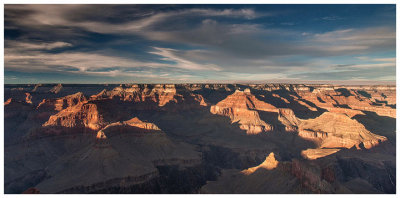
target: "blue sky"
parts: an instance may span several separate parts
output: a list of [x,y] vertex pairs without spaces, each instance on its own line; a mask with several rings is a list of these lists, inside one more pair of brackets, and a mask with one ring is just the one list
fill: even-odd
[[268,82],[347,82],[351,83],[364,82],[395,82],[396,22],[395,5],[5,5],[5,83],[201,83],[214,82],[218,83],[249,82],[263,83]]

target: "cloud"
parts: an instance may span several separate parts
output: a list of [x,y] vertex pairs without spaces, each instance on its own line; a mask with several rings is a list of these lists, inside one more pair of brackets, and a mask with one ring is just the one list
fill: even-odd
[[[299,32],[292,30],[272,28],[267,28],[262,25],[254,23],[234,23],[218,22],[218,17],[223,17],[248,19],[254,19],[261,16],[272,16],[269,12],[258,13],[252,9],[209,9],[192,8],[169,10],[149,10],[132,7],[124,8],[112,6],[107,7],[101,6],[73,5],[6,5],[6,15],[5,20],[31,28],[43,26],[57,28],[66,27],[70,30],[72,28],[103,34],[134,35],[143,37],[148,40],[199,46],[221,51],[234,57],[251,58],[261,59],[274,56],[298,55],[315,56],[337,56],[350,54],[359,54],[383,50],[393,50],[395,46],[395,33],[394,28],[386,27],[376,27],[353,29],[344,29],[321,33]],[[29,10],[28,17],[20,18],[7,13],[11,13],[22,10]],[[127,14],[121,16],[120,12],[125,13],[123,9],[134,10],[134,18]],[[197,18],[209,17],[198,23],[190,22]],[[128,18],[132,20],[115,21],[115,17],[119,19]],[[327,19],[337,19],[337,16],[327,16]],[[91,14],[84,13],[86,9],[92,10]],[[283,22],[288,26],[294,23]],[[78,15],[71,19],[70,15]],[[304,36],[298,39],[297,35]],[[102,17],[98,12],[104,13]],[[10,26],[7,22],[6,28]]]
[[[242,80],[272,78],[315,77],[318,72],[322,76],[355,79],[357,75],[364,75],[366,71],[372,72],[371,76],[386,78],[392,74],[375,72],[371,69],[381,68],[388,70],[395,67],[395,59],[370,55],[376,53],[394,53],[396,40],[395,28],[388,24],[380,26],[334,26],[327,28],[312,28],[291,25],[302,23],[288,17],[283,21],[275,21],[274,13],[269,11],[260,12],[260,8],[218,9],[218,7],[197,6],[163,5],[5,5],[5,68],[13,71],[40,72],[50,71],[116,77],[121,76],[136,77],[142,74],[150,78],[160,77],[164,79],[222,79],[237,78]],[[325,21],[342,20],[340,16],[331,15],[320,18]],[[351,57],[352,60],[342,60],[343,57]],[[350,72],[345,74],[339,72]]]
[[396,81],[396,67],[392,64],[390,65],[372,64],[369,65],[352,65],[348,67],[343,68],[339,70],[329,70],[313,72],[309,72],[299,73],[288,75],[289,78],[295,78],[305,80],[366,80],[377,81],[381,80],[390,81]]
[[150,52],[150,53],[161,56],[162,58],[161,57],[162,60],[171,61],[175,62],[174,66],[180,68],[191,70],[211,70],[218,71],[222,70],[217,65],[211,64],[199,64],[184,58],[178,56],[174,53],[178,51],[177,50],[171,49],[166,48],[154,47],[155,51]]
[[43,42],[39,43],[25,42],[21,42],[9,40],[7,42],[6,40],[6,45],[11,46],[15,49],[13,50],[24,50],[22,51],[31,50],[50,50],[60,48],[68,47],[72,47],[73,46],[71,43],[63,42]]
[[382,62],[390,62],[395,63],[396,62],[396,58],[395,57],[393,58],[374,58],[373,61]]
[[[110,6],[106,7],[99,5],[31,5],[6,5],[5,8],[6,11],[5,20],[17,24],[30,27],[39,25],[48,26],[57,26],[76,27],[99,33],[116,33],[120,34],[135,33],[142,31],[145,29],[162,22],[175,18],[202,16],[225,17],[253,19],[259,16],[253,9],[201,9],[197,8],[189,9],[180,9],[171,11],[147,12],[132,20],[121,23],[110,22],[106,20],[108,18],[121,17],[118,13],[125,9],[129,9],[133,7],[126,6],[129,8],[118,7],[118,9],[114,9],[115,6]],[[109,16],[106,18],[100,16],[99,18],[104,19],[103,21],[91,20],[86,19],[92,19],[95,17],[83,14],[87,9],[92,10],[101,11]],[[29,17],[25,18],[16,17],[18,16],[13,13],[24,12],[28,13]],[[76,17],[71,19],[70,15],[75,15],[75,13],[82,18]],[[136,12],[144,12],[137,8]],[[97,15],[100,13],[94,12],[93,14]],[[262,14],[267,16],[267,13]]]
[[[93,74],[112,76],[122,75],[123,76],[135,76],[139,73],[152,68],[168,68],[173,71],[177,69],[184,70],[195,70],[218,71],[222,70],[218,66],[211,64],[198,64],[175,55],[176,50],[165,48],[154,47],[151,53],[159,56],[161,60],[173,62],[173,64],[158,62],[145,62],[127,58],[102,54],[98,52],[68,52],[52,53],[44,51],[38,51],[36,50],[52,49],[71,46],[71,44],[62,42],[46,43],[39,44],[35,43],[11,41],[6,40],[5,54],[4,59],[5,69],[14,71],[35,72],[52,72],[50,71],[61,72]],[[132,71],[137,67],[141,70]]]

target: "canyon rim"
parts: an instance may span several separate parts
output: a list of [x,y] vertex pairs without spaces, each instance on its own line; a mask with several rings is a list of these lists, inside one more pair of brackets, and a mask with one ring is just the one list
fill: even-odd
[[4,145],[4,194],[259,194],[396,194],[396,4],[262,4],[258,5],[246,4],[178,4],[106,4],[4,4],[4,97],[3,101]]

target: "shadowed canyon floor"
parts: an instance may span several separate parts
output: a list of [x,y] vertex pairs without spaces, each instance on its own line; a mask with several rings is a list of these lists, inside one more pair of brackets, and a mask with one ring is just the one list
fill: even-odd
[[4,119],[5,123],[5,193],[396,193],[396,137],[395,133],[396,111],[396,86],[350,86],[291,84],[136,84],[109,85],[38,84],[34,85],[5,85]]

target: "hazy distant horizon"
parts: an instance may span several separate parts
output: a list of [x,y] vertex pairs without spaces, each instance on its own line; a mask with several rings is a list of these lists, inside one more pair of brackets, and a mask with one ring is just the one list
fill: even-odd
[[384,81],[378,82],[373,82],[369,81],[357,82],[324,82],[318,81],[312,82],[314,81],[310,81],[308,82],[193,82],[181,83],[155,82],[151,83],[141,82],[121,82],[99,83],[73,83],[69,82],[63,83],[56,82],[32,83],[6,83],[3,85],[35,85],[39,84],[46,85],[55,85],[59,84],[66,85],[102,85],[106,84],[110,85],[131,84],[173,84],[177,85],[182,84],[286,84],[299,85],[303,84],[310,85],[345,85],[343,86],[350,85],[348,86],[355,85],[359,85],[363,86],[372,85],[370,86],[379,85],[384,85],[395,86],[397,82],[382,82]]

